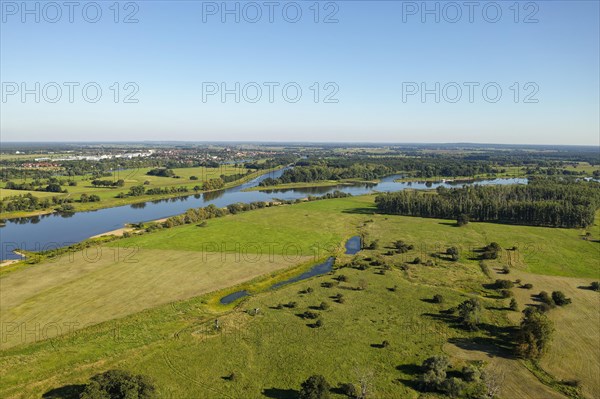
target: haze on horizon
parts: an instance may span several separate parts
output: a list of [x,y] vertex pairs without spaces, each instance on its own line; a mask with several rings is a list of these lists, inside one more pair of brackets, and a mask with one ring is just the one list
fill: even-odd
[[294,9],[283,15],[284,2],[270,15],[265,8],[260,16],[240,2],[228,2],[231,10],[220,10],[222,2],[122,2],[118,12],[101,2],[103,16],[93,23],[78,8],[69,22],[66,9],[55,23],[55,10],[40,9],[39,22],[31,15],[3,4],[0,28],[0,72],[1,78],[0,129],[2,142],[27,141],[212,141],[392,143],[473,143],[583,145],[600,145],[599,3],[586,1],[519,2],[518,10],[503,2],[496,22],[493,9],[460,10],[461,18],[443,2],[428,2],[435,11],[419,9],[421,2],[340,2],[320,3],[320,9],[310,8],[313,3],[300,3],[301,18],[294,22]]

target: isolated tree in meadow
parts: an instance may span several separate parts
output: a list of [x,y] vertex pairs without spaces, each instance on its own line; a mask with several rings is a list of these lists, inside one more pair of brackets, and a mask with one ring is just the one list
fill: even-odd
[[468,215],[464,214],[460,214],[457,218],[457,225],[459,226],[463,226],[467,225],[470,221],[470,219]]
[[467,328],[471,330],[476,330],[480,321],[481,316],[481,312],[482,306],[480,301],[476,298],[472,298],[461,303],[458,307],[459,318],[462,325]]
[[424,361],[422,365],[422,374],[420,379],[421,385],[424,390],[435,390],[439,389],[446,378],[447,370],[450,364],[448,358],[442,355],[438,355],[429,358]]
[[532,359],[536,360],[540,358],[547,352],[554,330],[553,324],[545,314],[534,308],[527,308],[524,312],[524,317],[521,323],[516,337],[517,347],[517,353],[523,357],[528,359]]
[[121,370],[110,370],[92,377],[80,395],[80,399],[151,399],[156,398],[156,390],[151,379],[144,375],[135,375],[127,371]]
[[566,295],[561,291],[553,291],[551,297],[552,295],[552,299],[556,305],[560,306],[564,306],[571,303],[571,299],[566,297]]
[[329,394],[330,386],[323,375],[313,375],[301,384],[300,399],[329,399],[330,395]]

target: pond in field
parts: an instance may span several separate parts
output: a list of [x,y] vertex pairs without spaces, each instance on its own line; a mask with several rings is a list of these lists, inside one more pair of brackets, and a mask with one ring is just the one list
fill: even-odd
[[359,236],[354,236],[347,240],[347,241],[345,245],[345,250],[346,248],[345,254],[353,255],[357,253],[361,250],[362,242],[361,237]]
[[[375,192],[398,191],[408,188],[420,189],[433,188],[440,186],[452,187],[453,183],[441,182],[436,183],[414,182],[395,182],[399,175],[385,177],[378,183],[360,183],[348,185],[257,191],[243,191],[244,189],[258,186],[261,181],[269,177],[276,178],[283,174],[283,170],[266,173],[250,181],[229,189],[199,194],[103,209],[93,211],[62,215],[57,213],[33,217],[6,220],[4,225],[0,225],[0,259],[19,259],[18,255],[12,252],[17,248],[34,251],[51,249],[72,244],[96,235],[120,228],[129,223],[144,222],[168,217],[183,213],[188,209],[202,207],[212,204],[221,207],[238,202],[271,201],[275,198],[289,200],[305,198],[309,195],[322,195],[337,190],[354,195],[360,195]],[[512,179],[498,179],[477,181],[476,184],[508,184],[527,183],[526,179],[514,178]]]
[[[314,266],[307,271],[297,276],[291,278],[287,280],[279,282],[274,284],[267,289],[271,290],[276,289],[289,284],[309,278],[315,276],[324,274],[329,272],[332,270],[335,258],[330,256],[326,261],[318,264]],[[250,295],[246,290],[241,290],[243,291],[238,291],[223,297],[219,300],[223,304],[228,304],[238,299]]]

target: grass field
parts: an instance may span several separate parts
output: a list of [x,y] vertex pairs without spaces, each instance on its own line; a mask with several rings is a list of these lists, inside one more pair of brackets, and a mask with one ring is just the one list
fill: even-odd
[[[115,198],[120,193],[127,193],[132,186],[143,185],[147,189],[156,188],[187,187],[190,195],[194,186],[202,186],[203,181],[223,175],[230,175],[242,173],[246,173],[248,169],[236,167],[232,165],[222,165],[217,168],[197,167],[193,168],[177,168],[172,170],[181,178],[150,176],[146,174],[151,168],[132,169],[113,172],[110,177],[102,177],[101,180],[116,180],[123,179],[126,184],[122,187],[95,187],[90,183],[93,179],[89,176],[76,176],[72,179],[78,184],[74,186],[64,186],[69,193],[53,193],[19,190],[9,190],[0,187],[0,198],[6,198],[7,196],[31,193],[35,196],[42,198],[55,196],[73,198],[75,211],[87,211],[104,208],[125,205],[137,202],[154,200],[169,197],[185,195],[181,193],[154,195],[145,195],[137,197]],[[77,201],[83,193],[90,195],[95,194],[101,198],[100,202],[81,203]],[[17,212],[0,214],[1,218],[21,217],[31,214],[40,214],[36,212]],[[265,171],[259,172],[255,172],[247,176],[246,180],[255,177]],[[226,185],[228,187],[239,184],[240,180]],[[15,179],[15,183],[23,183],[24,179]],[[192,176],[196,176],[199,180],[190,180]],[[48,212],[53,211],[49,208]]]
[[[532,302],[531,294],[560,288],[574,300],[571,306],[549,312],[557,330],[552,349],[541,365],[558,379],[580,379],[587,398],[597,397],[600,387],[595,372],[598,367],[598,293],[577,288],[599,279],[598,242],[582,238],[584,231],[478,223],[459,228],[451,221],[374,214],[373,195],[261,209],[208,221],[207,228],[189,225],[116,241],[101,247],[100,255],[93,249],[62,256],[59,260],[30,266],[9,266],[0,277],[2,328],[0,360],[0,397],[31,398],[52,391],[55,398],[68,398],[66,385],[84,383],[92,374],[117,367],[147,374],[155,379],[162,398],[293,398],[302,380],[314,373],[323,373],[332,384],[357,381],[360,375],[371,375],[373,398],[434,398],[435,394],[423,394],[415,390],[416,366],[429,356],[446,352],[457,369],[470,360],[482,360],[503,376],[503,398],[564,398],[540,382],[507,348],[503,331],[518,323],[521,314],[506,310],[507,301],[483,285],[495,278],[508,278],[498,273],[503,264],[513,266],[509,278],[534,283],[534,290],[513,289],[521,307]],[[335,276],[326,275],[251,296],[236,307],[217,304],[222,295],[242,288],[266,286],[259,276],[276,281],[278,271],[319,259],[331,251],[338,253],[338,265],[352,258],[339,253],[339,244],[352,235],[363,234],[367,243],[379,239],[380,249],[362,251],[367,256],[382,256],[393,268],[382,275],[376,266],[363,271],[345,267],[333,273],[347,275],[348,281],[332,288],[321,287]],[[440,316],[439,310],[454,306],[474,294],[484,301],[483,329],[469,333]],[[499,259],[488,263],[493,275],[489,278],[481,270],[472,250],[496,240],[503,248],[518,247],[517,251],[504,251]],[[320,312],[324,325],[317,329],[296,315],[324,301],[331,307]],[[406,254],[384,255],[391,243],[399,239],[416,246]],[[454,244],[461,250],[458,263],[431,256]],[[400,266],[416,257],[434,262],[433,266],[411,265],[404,271]],[[443,306],[428,301],[435,293],[444,295]],[[275,309],[276,304],[297,301],[297,308]],[[331,296],[342,292],[346,302],[336,303]],[[351,290],[363,279],[367,288],[361,291]],[[222,328],[217,332],[213,326],[217,317]],[[391,342],[388,348],[378,347],[383,340]],[[598,225],[589,230],[598,239]],[[253,317],[248,310],[257,308],[261,311]],[[223,377],[235,372],[235,382]],[[310,286],[313,293],[299,293]]]

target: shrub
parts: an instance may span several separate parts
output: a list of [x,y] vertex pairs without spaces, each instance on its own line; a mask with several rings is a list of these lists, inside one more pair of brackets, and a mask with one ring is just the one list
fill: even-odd
[[324,282],[320,285],[325,288],[330,288],[334,286],[334,283],[332,282]]
[[591,283],[590,288],[591,289],[594,291],[600,291],[600,282],[596,281]]
[[412,263],[415,264],[419,264],[421,263],[421,259],[419,257],[415,257]]
[[504,298],[509,298],[513,296],[513,295],[512,291],[504,289],[506,290],[500,290],[500,295]]
[[444,299],[442,295],[441,294],[437,294],[433,296],[433,302],[436,303],[443,303],[444,301]]
[[319,316],[319,314],[315,312],[309,311],[305,311],[302,315],[303,318],[308,319],[317,319]]
[[474,365],[468,365],[463,367],[462,372],[463,377],[465,381],[470,382],[474,382],[479,380],[481,376],[481,372],[480,372],[479,368]]
[[509,266],[508,265],[504,265],[506,266],[503,266],[502,271],[505,274],[509,274],[510,272],[511,271]]
[[459,258],[459,252],[457,248],[453,246],[454,247],[451,247],[447,248],[446,253],[448,255],[450,255],[452,261],[457,261]]
[[342,282],[347,282],[348,280],[347,276],[344,275],[340,275],[336,277],[337,281]]
[[301,388],[299,396],[300,399],[327,399],[331,396],[329,396],[330,385],[322,375],[313,375],[301,384]]
[[381,345],[383,347],[381,348],[385,348],[389,347],[390,343],[388,342],[390,341],[384,340]]
[[494,288],[497,289],[509,289],[514,287],[514,286],[513,282],[509,280],[497,279],[494,284]]
[[527,284],[523,284],[521,287],[525,289],[532,289],[533,287],[534,286],[530,283],[525,283]]
[[288,302],[288,304],[284,305],[289,308],[296,308],[297,306],[297,302],[293,301],[291,302]]
[[560,291],[555,291],[553,292],[552,293],[552,299],[556,305],[560,306],[564,306],[571,303],[571,299],[566,297],[564,293]]
[[330,309],[329,308],[329,304],[325,302],[321,302],[320,306],[319,304],[319,309],[324,310]]
[[320,327],[324,324],[322,320],[323,319],[318,319],[315,323],[315,327]]
[[449,396],[454,398],[461,397],[464,390],[465,390],[466,386],[465,382],[458,378],[453,377],[451,378],[445,379],[439,388]]
[[555,303],[551,296],[545,291],[541,291],[538,295],[538,299],[543,303],[549,305],[550,307],[554,307],[555,305]]
[[517,302],[513,297],[510,302],[509,308],[513,311],[518,311],[519,309],[519,307]]

